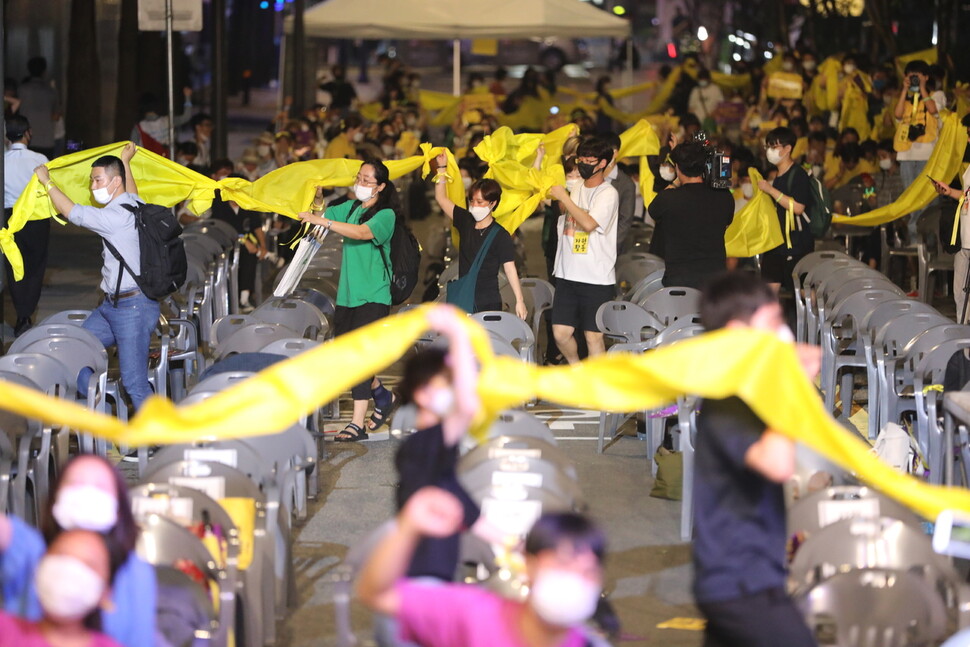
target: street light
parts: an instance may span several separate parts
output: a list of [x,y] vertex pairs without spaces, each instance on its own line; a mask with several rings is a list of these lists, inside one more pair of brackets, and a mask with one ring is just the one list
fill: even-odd
[[702,42],[707,40],[709,35],[707,30],[705,26],[700,26],[697,31],[697,36],[698,40],[702,41]]

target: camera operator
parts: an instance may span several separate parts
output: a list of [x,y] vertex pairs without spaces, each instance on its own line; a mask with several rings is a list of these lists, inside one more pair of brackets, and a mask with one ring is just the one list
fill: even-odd
[[[906,65],[904,73],[904,81],[906,85],[901,92],[896,104],[894,114],[897,121],[897,130],[894,139],[894,146],[900,166],[900,174],[905,187],[912,185],[918,178],[935,145],[938,134],[938,108],[937,101],[946,97],[941,92],[930,94],[927,88],[929,67],[924,60],[913,60]],[[910,245],[916,245],[917,223],[921,211],[917,211],[910,214],[907,226]]]
[[710,153],[701,142],[687,142],[671,150],[670,158],[674,165],[678,186],[661,192],[650,205],[650,213],[656,223],[650,251],[665,260],[666,266],[663,282],[664,287],[690,287],[699,289],[708,277],[726,270],[725,233],[734,216],[734,200],[729,190],[712,188],[705,178]]
[[[762,258],[762,277],[776,292],[783,286],[787,289],[792,289],[792,270],[799,260],[814,250],[814,238],[808,226],[808,211],[814,200],[809,177],[805,170],[792,162],[791,153],[796,141],[795,133],[786,127],[778,127],[769,132],[766,137],[766,155],[768,162],[776,167],[777,173],[772,183],[762,179],[759,183],[759,188],[775,200],[781,231],[785,233],[789,210],[791,210],[794,223],[782,244],[764,254]],[[791,248],[787,245],[790,236]]]

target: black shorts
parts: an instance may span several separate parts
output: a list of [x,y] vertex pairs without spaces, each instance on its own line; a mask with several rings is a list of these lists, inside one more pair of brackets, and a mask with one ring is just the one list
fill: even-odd
[[[389,315],[390,306],[385,304],[371,303],[366,303],[360,306],[352,307],[336,306],[334,316],[334,328],[335,336],[340,336],[379,320]],[[373,378],[371,377],[352,387],[351,392],[354,400],[368,400],[371,396],[371,385]]]
[[554,325],[563,325],[586,331],[599,332],[596,322],[596,314],[600,306],[616,297],[616,290],[614,285],[600,285],[583,283],[557,278],[551,320]]

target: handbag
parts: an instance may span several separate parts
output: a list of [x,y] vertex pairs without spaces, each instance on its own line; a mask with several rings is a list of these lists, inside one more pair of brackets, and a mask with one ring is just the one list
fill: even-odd
[[498,227],[492,229],[486,237],[469,270],[465,275],[447,283],[447,303],[455,306],[471,314],[475,312],[475,295],[477,286],[478,276],[485,257],[498,230]]

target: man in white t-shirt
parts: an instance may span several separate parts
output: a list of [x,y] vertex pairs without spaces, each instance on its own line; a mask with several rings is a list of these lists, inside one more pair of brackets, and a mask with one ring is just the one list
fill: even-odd
[[[968,319],[966,306],[968,269],[970,269],[970,166],[962,175],[962,189],[956,189],[942,184],[934,179],[933,184],[939,194],[947,196],[960,201],[959,228],[960,244],[961,248],[954,257],[954,265],[953,292],[956,308],[956,319],[958,323],[966,323]],[[967,129],[968,144],[970,142],[970,115],[965,115],[960,123]],[[953,217],[944,212],[943,218]],[[950,240],[945,240],[943,244],[949,244]]]
[[582,140],[577,150],[577,167],[584,182],[576,186],[570,195],[564,187],[554,187],[550,195],[562,204],[565,211],[558,221],[558,244],[553,273],[557,282],[552,312],[553,335],[563,357],[571,364],[580,361],[574,333],[578,329],[584,332],[590,356],[605,352],[604,339],[596,324],[596,312],[602,304],[614,298],[617,226],[619,198],[616,189],[604,179],[604,173],[613,156],[613,148],[605,141],[595,136]]

